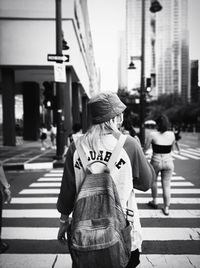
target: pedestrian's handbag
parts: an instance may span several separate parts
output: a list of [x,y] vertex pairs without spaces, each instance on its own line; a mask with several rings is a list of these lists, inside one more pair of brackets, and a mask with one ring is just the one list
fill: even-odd
[[85,177],[75,202],[74,207],[71,224],[68,231],[68,244],[73,263],[73,267],[80,268],[119,268],[126,267],[129,261],[131,254],[131,227],[125,216],[121,206],[117,190],[111,174],[112,169],[125,141],[126,136],[121,135],[107,165],[102,173],[93,174],[90,169],[90,165],[81,144],[76,146],[77,150],[85,171]]

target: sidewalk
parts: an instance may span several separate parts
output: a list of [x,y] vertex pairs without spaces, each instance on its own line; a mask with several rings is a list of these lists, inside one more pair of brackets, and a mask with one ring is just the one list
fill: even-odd
[[40,141],[29,141],[31,142],[25,141],[21,141],[21,143],[15,146],[0,146],[0,162],[3,164],[4,170],[19,170],[42,169],[49,169],[54,168],[63,167],[64,163],[64,160],[56,160],[56,150],[54,149],[49,148],[43,151],[41,149],[41,145]]

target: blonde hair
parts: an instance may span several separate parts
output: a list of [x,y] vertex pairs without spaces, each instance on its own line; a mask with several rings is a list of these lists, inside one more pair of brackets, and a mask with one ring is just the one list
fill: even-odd
[[[111,134],[114,132],[119,132],[119,131],[114,121],[115,118],[114,118],[100,124],[96,124],[91,126],[87,132],[81,137],[77,141],[78,143],[83,144],[84,144],[93,150],[98,151],[98,141],[99,139],[102,140],[102,137],[107,134]],[[119,116],[118,114],[117,118]]]

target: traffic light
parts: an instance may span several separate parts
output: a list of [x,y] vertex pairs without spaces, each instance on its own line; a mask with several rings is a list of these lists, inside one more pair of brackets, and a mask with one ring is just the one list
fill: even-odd
[[146,78],[146,88],[151,87],[151,78]]
[[69,45],[68,47],[66,40],[64,38],[64,34],[62,31],[62,50],[68,50],[69,49]]
[[44,99],[43,103],[46,109],[54,109],[56,104],[56,96],[54,96],[53,89],[53,84],[49,82],[45,81],[43,84],[44,88],[44,93],[43,91]]

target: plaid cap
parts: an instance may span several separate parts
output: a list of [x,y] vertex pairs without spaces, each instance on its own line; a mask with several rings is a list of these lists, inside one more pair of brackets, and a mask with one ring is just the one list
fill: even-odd
[[121,101],[117,95],[118,94],[112,93],[101,93],[96,96],[90,99],[89,103],[88,101],[88,106],[90,110],[92,118],[92,123],[95,124],[99,124],[108,121],[118,115],[122,113],[126,108],[126,107]]

